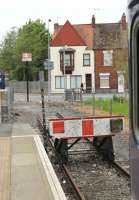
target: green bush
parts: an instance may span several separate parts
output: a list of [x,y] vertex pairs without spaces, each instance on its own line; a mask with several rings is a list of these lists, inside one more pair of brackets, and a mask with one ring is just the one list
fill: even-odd
[[119,102],[119,97],[117,95],[113,95],[113,101],[115,101]]
[[121,103],[127,102],[127,99],[125,97],[121,96],[113,95],[113,101]]

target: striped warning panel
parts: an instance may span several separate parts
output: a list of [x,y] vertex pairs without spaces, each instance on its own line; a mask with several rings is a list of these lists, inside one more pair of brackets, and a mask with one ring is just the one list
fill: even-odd
[[[84,137],[88,137],[108,135],[112,134],[111,121],[117,119],[119,120],[119,116],[118,118],[111,118],[113,117],[107,118],[109,117],[104,118],[100,117],[102,118],[87,118],[83,119],[79,118],[71,118],[59,120],[55,119],[50,120],[49,123],[49,127],[50,135],[56,138],[73,138]],[[124,120],[121,118],[120,118],[120,119]]]

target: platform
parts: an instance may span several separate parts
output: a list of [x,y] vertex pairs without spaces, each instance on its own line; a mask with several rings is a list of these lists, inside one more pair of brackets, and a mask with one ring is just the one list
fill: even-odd
[[0,162],[0,200],[67,200],[56,175],[54,171],[47,155],[42,144],[40,137],[30,126],[29,124],[14,124],[12,129],[11,136],[8,133],[6,137],[0,136],[0,155],[1,153]]

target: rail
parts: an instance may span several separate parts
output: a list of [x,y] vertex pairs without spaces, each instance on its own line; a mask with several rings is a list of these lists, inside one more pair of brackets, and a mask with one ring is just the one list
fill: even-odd
[[[75,195],[76,199],[81,200],[85,200],[85,198],[83,194],[81,192],[79,188],[73,179],[72,175],[70,173],[65,164],[62,164],[62,168],[64,171],[64,173],[68,179],[71,185],[74,192],[74,197]],[[43,127],[43,123],[40,118],[37,118],[39,128],[43,133],[44,128]],[[48,137],[48,140],[47,140],[51,146],[53,151],[56,152],[56,150],[54,146],[54,143],[52,139]],[[62,114],[58,113],[56,113],[56,116],[59,118],[63,118]]]

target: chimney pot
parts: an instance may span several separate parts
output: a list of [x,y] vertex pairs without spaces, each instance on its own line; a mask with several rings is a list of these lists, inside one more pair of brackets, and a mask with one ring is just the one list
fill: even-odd
[[92,18],[92,27],[95,28],[95,15],[93,15]]
[[127,24],[126,20],[126,16],[124,12],[121,18],[121,24],[122,30],[126,30]]
[[59,24],[57,23],[54,24],[54,28],[55,32],[59,27]]

